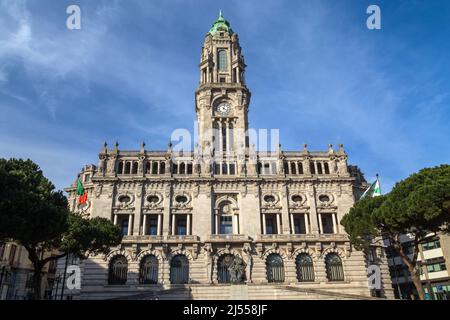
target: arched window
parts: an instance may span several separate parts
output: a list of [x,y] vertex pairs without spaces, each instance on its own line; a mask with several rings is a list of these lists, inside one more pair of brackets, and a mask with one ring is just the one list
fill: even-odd
[[325,174],[330,174],[329,165],[326,161],[324,164],[324,168]]
[[126,162],[125,167],[124,175],[125,174],[130,174],[131,172],[131,162]]
[[230,283],[231,279],[230,275],[229,268],[232,264],[234,260],[234,256],[230,254],[226,254],[219,257],[217,264],[217,274],[218,282],[221,283]]
[[297,255],[296,260],[297,280],[300,282],[310,282],[314,281],[315,278],[314,273],[313,261],[310,255],[309,255],[305,253],[300,253],[302,254]]
[[330,281],[343,281],[344,279],[344,275],[342,261],[340,257],[335,253],[331,253],[326,256],[325,261],[326,267],[327,279]]
[[297,162],[298,166],[298,174],[303,174],[303,166],[302,162]]
[[132,173],[133,174],[137,174],[138,170],[138,162],[133,162]]
[[127,280],[128,264],[126,257],[122,255],[120,255],[113,258],[110,263],[109,266],[108,284],[113,285],[123,285],[125,284]]
[[179,173],[181,174],[185,174],[186,172],[185,167],[186,169],[185,164],[183,161],[180,165]]
[[232,206],[230,202],[229,201],[225,201],[220,204],[219,209],[219,233],[222,234],[233,234],[233,217]]
[[146,174],[150,174],[151,172],[151,163],[148,161],[146,161],[145,164],[145,172]]
[[120,160],[118,168],[118,174],[123,174],[124,165],[122,160],[121,162]]
[[158,162],[153,162],[152,165],[152,172],[150,173],[154,174],[158,174]]
[[178,174],[178,165],[177,163],[173,163],[172,166],[172,174]]
[[290,164],[291,166],[291,174],[297,174],[296,165],[296,163],[295,162],[291,162]]
[[153,255],[146,255],[142,260],[140,264],[140,270],[139,283],[144,284],[157,284],[158,282],[158,262],[157,258]]
[[227,51],[225,50],[220,50],[218,53],[218,69],[221,70],[227,70]]
[[269,283],[280,282],[284,282],[285,274],[284,269],[284,265],[283,260],[281,256],[277,254],[271,254],[267,257],[266,261],[266,265],[267,279]]
[[170,278],[171,284],[184,284],[188,283],[189,279],[189,262],[185,255],[176,255],[171,261],[170,274]]
[[165,174],[165,162],[161,162],[160,165],[160,170],[159,174]]

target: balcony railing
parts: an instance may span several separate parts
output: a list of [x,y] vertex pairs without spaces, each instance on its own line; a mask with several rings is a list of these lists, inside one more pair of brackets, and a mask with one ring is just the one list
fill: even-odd
[[211,241],[244,241],[249,240],[249,237],[247,235],[239,234],[211,234],[213,235],[209,235],[208,238]]
[[332,241],[347,240],[347,234],[263,234],[258,236],[258,240],[271,240],[294,241],[302,241],[313,240]]

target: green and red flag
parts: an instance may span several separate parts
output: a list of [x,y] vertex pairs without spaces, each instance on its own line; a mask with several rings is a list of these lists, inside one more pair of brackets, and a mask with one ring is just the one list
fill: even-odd
[[82,204],[86,203],[87,199],[87,193],[82,184],[80,179],[78,179],[77,184],[77,194],[79,197],[79,203]]
[[360,199],[362,199],[366,197],[367,196],[372,197],[381,196],[381,190],[380,183],[378,175],[377,176],[376,181],[373,183],[371,185],[364,193],[361,197]]

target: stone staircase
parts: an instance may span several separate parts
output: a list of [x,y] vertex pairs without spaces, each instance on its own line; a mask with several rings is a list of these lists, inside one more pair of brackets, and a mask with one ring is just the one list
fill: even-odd
[[191,285],[182,285],[172,286],[163,289],[151,290],[137,294],[113,299],[116,300],[378,300],[381,298],[375,298],[361,294],[354,294],[342,293],[337,289],[333,290],[308,288],[292,285],[260,284],[231,284],[207,285],[193,284]]

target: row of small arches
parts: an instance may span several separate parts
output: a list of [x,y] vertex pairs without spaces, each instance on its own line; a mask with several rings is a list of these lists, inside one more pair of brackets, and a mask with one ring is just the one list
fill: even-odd
[[[110,261],[108,271],[108,284],[113,285],[123,285],[127,283],[128,269],[128,262],[125,256],[121,255],[117,255]],[[139,284],[158,284],[159,262],[155,255],[150,254],[141,259],[139,270]],[[185,255],[179,254],[172,258],[170,264],[170,284],[185,284],[189,283],[189,261]],[[267,256],[266,261],[266,275],[268,283],[281,283],[285,281],[285,270],[283,258],[278,253],[272,253]],[[310,255],[306,253],[300,253],[295,260],[297,279],[300,282],[315,282],[314,262]],[[326,276],[329,281],[344,281],[344,276],[342,260],[339,255],[335,253],[329,253],[325,258]],[[230,274],[227,265],[227,261],[233,259],[234,255],[224,255],[219,258],[217,266],[217,279],[219,283],[230,283]]]

